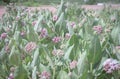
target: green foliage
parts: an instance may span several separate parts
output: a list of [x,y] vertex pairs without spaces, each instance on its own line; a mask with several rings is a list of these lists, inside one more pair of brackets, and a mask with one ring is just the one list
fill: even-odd
[[120,10],[115,10],[109,7],[109,8],[105,7],[103,10],[99,11],[88,11],[81,8],[76,5],[72,4],[68,5],[65,8],[65,3],[63,2],[62,1],[60,6],[54,14],[51,12],[47,10],[35,11],[28,10],[27,8],[20,7],[13,4],[7,6],[7,12],[4,14],[0,23],[0,59],[0,79],[4,79],[9,78],[12,76],[15,79],[44,79],[44,77],[47,79],[120,79],[119,74],[120,76],[119,70],[114,70],[114,72],[108,73],[107,72],[104,68],[106,68],[104,66],[106,59],[115,59],[118,65],[120,65],[119,60],[120,62],[120,38],[119,33],[120,35],[120,29],[119,25],[120,19],[119,20],[120,14]]

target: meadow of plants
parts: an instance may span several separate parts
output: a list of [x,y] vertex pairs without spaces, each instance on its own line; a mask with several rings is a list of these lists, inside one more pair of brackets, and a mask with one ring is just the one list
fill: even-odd
[[62,1],[60,5],[55,14],[47,10],[38,11],[38,10],[33,11],[27,8],[16,6],[15,4],[11,4],[6,7],[6,12],[0,20],[0,79],[120,79],[120,10],[115,10],[110,7],[106,7],[102,10],[91,11],[83,9],[73,4],[66,4]]

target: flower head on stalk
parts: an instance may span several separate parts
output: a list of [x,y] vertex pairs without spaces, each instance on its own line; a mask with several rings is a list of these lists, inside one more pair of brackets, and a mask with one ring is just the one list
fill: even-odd
[[14,79],[14,74],[12,73],[10,73],[8,78],[6,79]]
[[3,32],[5,33],[2,33],[0,37],[3,39],[5,39],[7,37],[7,33]]
[[54,20],[52,21],[57,21],[58,20],[58,16],[56,15],[54,15],[52,19]]
[[28,52],[30,52],[36,48],[37,46],[35,42],[30,42],[25,46],[25,50]]
[[71,37],[70,33],[66,33],[65,36],[66,39],[69,39]]
[[75,22],[71,22],[70,24],[74,29],[76,27],[76,23]]
[[59,43],[61,41],[61,37],[55,37],[51,40],[55,43]]
[[102,29],[103,31],[102,26],[97,25],[99,26],[95,26],[94,25],[93,30],[99,34],[102,33]]
[[60,56],[60,57],[64,55],[64,51],[60,49],[56,49],[58,50],[53,50],[52,53],[54,56]]
[[118,61],[114,59],[110,58],[106,60],[103,64],[103,70],[107,72],[105,73],[112,73],[114,71],[120,70],[120,65]]
[[77,65],[77,61],[75,60],[73,60],[70,64],[70,69],[74,69]]
[[34,27],[35,25],[37,22],[38,21],[33,21],[32,24]]
[[46,71],[43,71],[40,76],[40,79],[50,79],[50,73]]
[[25,31],[22,31],[20,34],[22,37],[25,36],[26,32],[25,34]]
[[40,37],[43,38],[47,37],[48,36],[48,32],[46,28],[42,28],[44,29],[41,29],[41,32]]

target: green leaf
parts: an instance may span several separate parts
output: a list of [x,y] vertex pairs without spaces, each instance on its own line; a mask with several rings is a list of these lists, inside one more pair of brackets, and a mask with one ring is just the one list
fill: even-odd
[[95,65],[96,64],[100,61],[103,55],[100,43],[100,41],[97,35],[95,35],[91,41],[88,49],[88,61],[93,64]]
[[0,63],[2,60],[2,63],[5,59],[6,60],[7,55],[4,51],[4,48],[2,48],[2,50],[0,52]]
[[55,31],[60,33],[60,31],[65,29],[66,27],[65,26],[65,22],[64,13],[61,13],[60,17],[59,18],[55,24]]
[[15,79],[27,79],[28,77],[28,73],[26,67],[22,65],[21,65],[15,70],[14,77],[15,75]]
[[74,34],[74,30],[70,25],[66,26],[68,27],[68,30],[71,36],[72,35]]
[[78,60],[77,68],[78,72],[79,75],[83,75],[82,74],[87,68],[86,64],[87,65],[85,62],[87,61],[87,53],[85,52],[83,52],[80,56]]
[[115,44],[118,45],[120,44],[120,27],[119,26],[115,26],[117,27],[114,27],[111,33],[111,36]]
[[69,47],[65,53],[64,58],[65,60],[69,60],[69,57],[72,50],[74,46],[75,45],[73,45]]
[[63,9],[64,5],[64,1],[62,0],[61,0],[61,4],[57,12],[57,16],[61,16],[59,15],[63,12],[64,8]]
[[35,66],[32,72],[32,79],[37,79],[36,76],[36,70],[37,70],[36,66]]
[[40,26],[42,27],[41,23],[44,17],[41,15],[38,20],[34,28],[35,31],[39,31],[38,30]]
[[46,66],[40,63],[39,65],[40,71],[41,72],[46,71],[50,72],[49,67]]
[[72,50],[73,53],[70,54],[70,58],[73,59],[78,56],[78,53],[76,53],[78,49],[79,51],[79,41],[80,37],[79,39],[78,35],[75,34],[71,36],[73,37],[70,38],[69,44],[70,46],[74,45],[74,48]]
[[16,66],[20,65],[21,61],[20,59],[20,55],[18,51],[18,50],[15,49],[15,46],[13,46],[11,50],[11,52],[9,56],[9,60],[12,65],[18,65]]
[[33,60],[31,64],[31,67],[34,68],[34,66],[35,66],[39,56],[39,49],[38,47],[34,53]]
[[32,26],[28,26],[28,33],[27,31],[28,36],[27,37],[29,41],[33,41],[34,42],[38,41],[38,37],[39,37],[37,33],[38,32],[35,32],[33,27]]
[[52,57],[49,56],[50,51],[45,47],[43,49],[45,53],[46,57],[47,61],[48,59],[49,64],[51,67],[52,69],[54,66],[54,64],[52,60]]
[[61,70],[58,75],[57,78],[58,79],[70,79],[70,78],[66,72],[62,70]]

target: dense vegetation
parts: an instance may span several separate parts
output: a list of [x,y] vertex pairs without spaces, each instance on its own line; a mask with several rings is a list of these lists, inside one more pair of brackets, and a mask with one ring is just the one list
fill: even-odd
[[66,5],[62,2],[55,14],[47,10],[37,11],[32,11],[26,8],[21,7],[11,4],[6,8],[6,12],[0,21],[0,79],[120,79],[120,10],[114,10],[109,6],[100,11],[91,11],[85,10],[73,4]]

